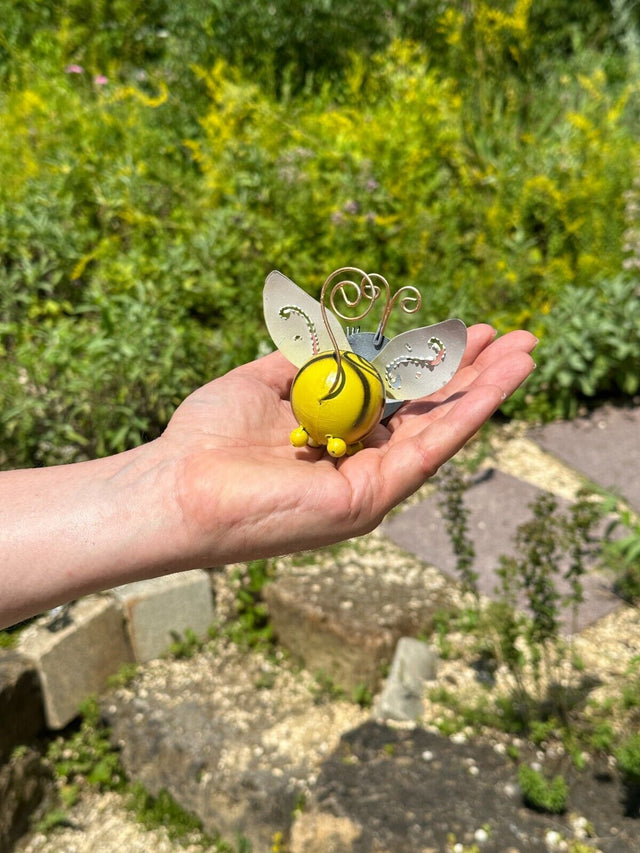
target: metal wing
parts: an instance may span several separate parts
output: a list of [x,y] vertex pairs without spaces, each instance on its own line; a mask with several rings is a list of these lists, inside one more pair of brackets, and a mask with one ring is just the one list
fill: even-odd
[[[333,350],[334,346],[323,319],[320,303],[280,272],[272,271],[267,277],[263,293],[263,302],[265,321],[269,332],[277,348],[295,365],[300,367],[314,355],[320,352]],[[327,309],[327,318],[340,350],[351,350],[344,329],[335,315]]]
[[466,325],[459,319],[450,319],[434,325],[404,332],[390,340],[372,362],[382,378],[388,398],[399,400],[410,400],[431,394],[442,387],[453,377],[459,366],[466,347]]

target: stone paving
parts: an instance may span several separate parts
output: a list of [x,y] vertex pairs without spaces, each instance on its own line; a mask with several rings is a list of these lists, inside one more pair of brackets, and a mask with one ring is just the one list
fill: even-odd
[[[531,430],[530,437],[543,449],[595,484],[623,496],[634,509],[640,509],[640,407],[619,409],[607,406],[582,419],[555,423]],[[514,555],[514,535],[519,525],[531,517],[529,506],[542,491],[530,483],[491,468],[476,479],[465,495],[465,503],[470,512],[469,531],[476,552],[475,569],[478,573],[478,587],[482,593],[492,596],[498,583],[496,572],[501,555]],[[436,491],[422,502],[390,517],[383,525],[383,533],[395,543],[451,577],[456,577],[456,561],[450,540],[444,526],[441,509],[442,498]],[[584,580],[585,601],[579,609],[577,622],[565,625],[566,631],[581,630],[614,609],[619,603],[607,578],[592,569]],[[567,508],[568,502],[558,495],[559,512]]]
[[593,412],[590,416],[567,421],[558,421],[531,431],[531,436],[542,448],[584,475],[597,485],[622,496],[636,511],[640,512],[640,404],[633,407],[616,407],[608,405]]

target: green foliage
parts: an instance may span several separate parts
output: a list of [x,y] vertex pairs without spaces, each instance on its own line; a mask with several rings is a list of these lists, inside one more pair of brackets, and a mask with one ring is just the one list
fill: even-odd
[[352,693],[352,701],[362,708],[371,708],[373,704],[373,695],[371,690],[365,683],[359,683],[354,689]]
[[468,519],[470,512],[464,503],[464,495],[467,485],[459,465],[453,462],[445,466],[440,473],[439,480],[439,488],[444,496],[442,511],[445,522],[446,529],[450,539],[456,559],[456,569],[460,577],[463,589],[478,596],[477,585],[478,574],[473,568],[475,549],[468,532]]
[[621,746],[616,750],[615,754],[619,767],[624,779],[629,783],[640,787],[640,735],[634,734],[624,740]]
[[131,684],[135,679],[139,671],[139,664],[132,662],[128,663],[123,663],[119,668],[116,673],[107,678],[107,686],[111,689],[115,689],[125,687]]
[[524,404],[531,415],[542,417],[574,417],[585,399],[605,396],[621,399],[635,395],[640,385],[640,303],[637,279],[628,273],[612,279],[605,279],[588,289],[572,285],[564,289],[554,309],[542,321],[538,331],[541,339],[536,355],[538,368],[523,391],[505,407],[507,411],[516,411]]
[[640,735],[636,733],[624,739],[615,751],[615,755],[623,783],[626,789],[626,813],[634,818],[640,815]]
[[134,813],[137,820],[148,830],[162,828],[171,842],[188,846],[192,849],[199,849],[213,853],[251,853],[251,845],[243,836],[239,836],[235,846],[223,840],[217,835],[213,836],[205,831],[199,818],[182,808],[165,789],[161,789],[156,796],[151,795],[141,783],[134,783],[129,787],[127,801],[128,808]]
[[226,631],[231,640],[244,648],[260,648],[268,651],[273,645],[274,635],[267,608],[262,597],[262,589],[273,577],[272,563],[265,559],[259,559],[248,563],[237,571],[234,580],[236,587],[236,618],[228,627]]
[[518,780],[524,801],[526,805],[536,810],[552,814],[563,814],[567,809],[568,789],[565,779],[560,775],[555,776],[551,781],[547,780],[541,772],[526,764],[521,764],[518,771]]
[[[537,373],[508,411],[547,417],[574,412],[579,398],[636,394],[639,326],[632,273],[638,260],[638,162],[637,8],[622,0],[583,3],[519,0],[396,0],[359,3],[189,0],[181,4],[112,0],[67,0],[54,4],[0,0],[0,349],[0,467],[54,464],[120,451],[160,434],[177,403],[195,386],[264,350],[268,343],[261,317],[261,288],[267,271],[278,266],[316,295],[327,274],[348,262],[385,275],[393,285],[412,283],[425,293],[424,323],[452,315],[493,322],[500,331],[526,325],[541,337]],[[414,321],[399,317],[389,327],[392,334]]]
[[616,497],[610,495],[605,498],[602,507],[603,515],[613,517],[606,532],[604,550],[604,562],[615,574],[614,587],[617,593],[625,600],[632,604],[640,601],[640,521],[635,514]]
[[169,654],[176,659],[191,659],[202,649],[204,644],[192,629],[186,628],[183,635],[176,631],[172,631],[172,642],[169,648]]
[[212,54],[220,56],[239,69],[250,79],[257,79],[279,95],[311,87],[318,88],[324,81],[337,78],[347,65],[352,52],[369,55],[389,42],[387,4],[381,0],[363,0],[355,5],[335,0],[281,0],[276,9],[269,0],[248,0],[240,4],[232,0],[216,0],[211,6],[209,23]]
[[[81,707],[81,721],[79,729],[67,739],[60,737],[50,743],[48,750],[48,756],[58,777],[64,785],[73,790],[76,785],[85,780],[103,791],[124,789],[125,779],[118,754],[110,743],[107,729],[102,725],[97,701],[91,697]],[[70,794],[71,801],[74,796]]]
[[[215,845],[217,841],[204,833],[201,821],[196,817],[182,808],[170,795],[165,789],[161,789],[157,796],[153,796],[139,783],[134,783],[130,788],[128,800],[128,806],[135,814],[136,818],[145,828],[150,830],[162,827],[172,842],[188,844],[195,844],[207,849],[213,849],[218,853],[222,853],[222,848]],[[231,853],[231,847],[226,847],[227,852]]]
[[16,647],[18,637],[17,633],[4,630],[0,631],[0,649],[8,649]]
[[320,705],[325,703],[343,700],[345,697],[345,690],[337,684],[329,673],[323,670],[320,670],[315,673],[314,678],[315,682],[311,689],[315,705]]
[[[586,556],[594,557],[601,549],[600,543],[593,538],[593,530],[600,516],[600,510],[586,491],[577,500],[566,513],[558,512],[558,501],[550,493],[543,493],[531,504],[532,518],[519,526],[515,536],[516,556],[502,558],[497,573],[500,580],[501,602],[496,625],[500,633],[498,644],[501,658],[520,683],[524,659],[518,646],[519,636],[525,640],[528,651],[528,658],[537,686],[543,682],[543,666],[548,675],[554,660],[563,653],[559,631],[563,609],[571,607],[574,617],[578,605],[583,599],[582,579],[586,569]],[[569,592],[563,597],[558,589],[561,563],[564,557],[568,564],[563,574],[564,579],[569,581]],[[523,620],[514,614],[519,595],[523,597],[530,615]]]
[[[531,518],[518,527],[515,537],[515,556],[501,556],[496,572],[498,579],[495,601],[471,610],[476,618],[466,620],[466,631],[475,635],[477,653],[476,668],[481,679],[489,685],[498,666],[506,667],[514,683],[511,698],[493,711],[496,726],[511,731],[528,731],[534,739],[557,724],[570,737],[573,716],[593,685],[587,677],[574,686],[558,678],[562,664],[569,661],[573,675],[580,672],[581,664],[567,649],[559,631],[567,608],[575,619],[577,608],[583,599],[583,578],[589,558],[594,559],[601,553],[601,543],[592,535],[596,524],[600,519],[604,508],[585,489],[565,513],[559,511],[557,499],[549,493],[541,493],[531,505]],[[465,631],[464,624],[456,614],[439,613],[434,621],[434,629],[440,640],[440,647],[448,658],[452,653],[448,634],[453,626]],[[460,520],[465,509],[462,483],[456,489],[455,518],[459,520],[449,532],[452,537],[460,534]],[[561,578],[569,584],[569,592],[561,594],[558,584]]]

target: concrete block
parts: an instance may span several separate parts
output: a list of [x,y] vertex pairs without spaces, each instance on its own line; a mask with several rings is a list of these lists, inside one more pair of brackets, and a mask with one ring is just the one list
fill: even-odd
[[434,615],[450,601],[451,587],[442,574],[397,551],[376,537],[342,550],[336,559],[301,565],[285,564],[279,568],[276,580],[264,587],[263,592],[273,627],[280,643],[312,673],[321,672],[349,693],[364,685],[372,691],[378,690],[382,669],[391,662],[397,641],[404,635],[413,636],[428,630],[433,625]]
[[136,661],[145,662],[160,656],[167,651],[173,639],[173,632],[182,635],[189,628],[199,637],[204,638],[214,618],[212,595],[209,577],[205,571],[195,570],[138,582],[115,588],[114,594],[122,607],[128,628],[131,645]]
[[116,603],[110,596],[88,596],[75,602],[70,611],[71,619],[69,624],[57,631],[50,631],[42,619],[25,628],[20,637],[18,650],[35,664],[40,678],[47,724],[51,729],[62,729],[77,715],[80,704],[89,696],[102,690],[109,675],[115,673],[122,664],[134,660],[126,633],[122,615]]
[[384,720],[412,721],[420,717],[423,711],[424,682],[436,679],[438,660],[437,655],[426,643],[410,637],[402,637],[398,642],[390,671],[382,691],[376,701],[373,712],[374,718]]

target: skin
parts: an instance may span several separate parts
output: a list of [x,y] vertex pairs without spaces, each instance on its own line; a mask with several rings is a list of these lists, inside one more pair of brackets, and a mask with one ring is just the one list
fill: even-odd
[[296,425],[287,396],[297,369],[278,352],[238,368],[198,389],[179,406],[161,438],[116,456],[70,465],[0,472],[0,626],[10,625],[62,602],[127,582],[179,571],[315,548],[372,531],[390,509],[416,490],[453,456],[526,378],[535,366],[530,355],[537,340],[527,332],[516,330],[496,340],[493,328],[482,324],[469,328],[467,348],[459,371],[447,386],[429,397],[404,405],[385,426],[379,425],[356,456],[333,459],[321,448],[293,448],[288,435]]

